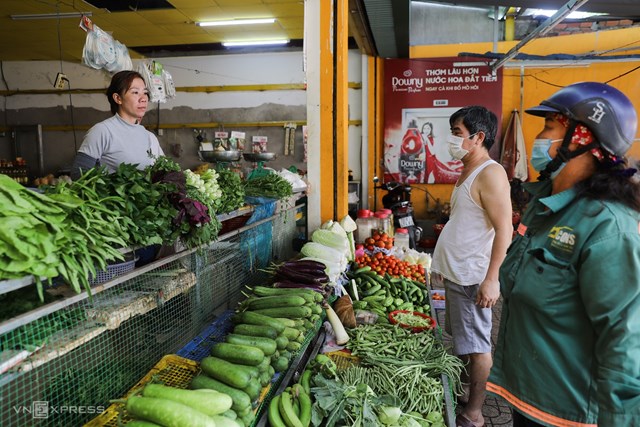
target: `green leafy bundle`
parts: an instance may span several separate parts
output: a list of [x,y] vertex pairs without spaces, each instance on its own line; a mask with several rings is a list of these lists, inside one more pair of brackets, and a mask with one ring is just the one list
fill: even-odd
[[27,189],[8,176],[0,174],[0,280],[21,278],[26,275],[34,275],[38,283],[40,296],[42,292],[40,277],[50,279],[58,275],[59,255],[60,243],[66,231],[65,221],[67,217],[67,211],[62,204],[50,198]]
[[217,213],[221,214],[231,212],[243,206],[244,204],[245,190],[243,186],[241,178],[238,174],[227,168],[220,168],[218,171],[218,183],[222,191],[222,195],[216,202],[214,206]]
[[292,195],[293,191],[291,183],[276,173],[270,173],[270,174],[247,180],[245,184],[245,193],[247,196],[258,197],[265,197],[279,199],[287,197]]
[[221,225],[217,218],[210,198],[195,187],[187,185],[187,180],[179,165],[166,157],[162,156],[157,158],[154,164],[148,168],[152,183],[169,185],[170,190],[163,194],[167,201],[178,211],[172,222],[173,229],[187,247],[194,247],[211,241],[216,238]]

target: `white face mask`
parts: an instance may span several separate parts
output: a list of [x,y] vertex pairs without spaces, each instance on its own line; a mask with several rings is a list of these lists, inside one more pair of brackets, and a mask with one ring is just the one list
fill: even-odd
[[[447,139],[448,150],[452,158],[456,160],[461,160],[465,155],[469,153],[469,151],[461,147],[465,139],[464,137],[460,137],[450,134]],[[476,134],[472,134],[467,138],[472,138]]]

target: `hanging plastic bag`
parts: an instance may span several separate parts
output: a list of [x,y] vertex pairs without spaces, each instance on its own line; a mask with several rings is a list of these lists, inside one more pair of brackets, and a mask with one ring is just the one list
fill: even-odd
[[133,66],[128,50],[125,45],[116,40],[113,40],[113,44],[115,49],[115,58],[113,62],[105,65],[105,69],[111,73],[114,73],[125,70],[132,70]]
[[164,82],[161,73],[161,64],[160,67],[160,74],[157,74],[153,71],[159,68],[155,65],[155,61],[148,62],[140,61],[137,71],[143,76],[146,85],[149,92],[149,102],[158,102],[162,103],[166,102],[166,95]]
[[174,82],[172,76],[169,72],[164,69],[162,71],[162,77],[164,82],[166,99],[170,99],[175,98],[176,94],[176,91]]
[[93,25],[93,30],[87,32],[87,35],[83,52],[83,63],[93,68],[99,69],[103,68],[108,64],[115,62],[116,58],[116,48],[114,44],[114,40],[109,34],[105,32],[96,25]]

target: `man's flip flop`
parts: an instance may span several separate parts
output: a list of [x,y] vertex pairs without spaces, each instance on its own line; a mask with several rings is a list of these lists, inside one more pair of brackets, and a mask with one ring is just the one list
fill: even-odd
[[479,425],[475,424],[474,422],[463,415],[459,414],[456,418],[455,423],[456,427],[484,427],[485,425],[484,423]]

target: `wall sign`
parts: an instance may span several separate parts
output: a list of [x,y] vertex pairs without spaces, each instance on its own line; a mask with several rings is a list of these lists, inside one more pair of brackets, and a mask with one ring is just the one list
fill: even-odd
[[493,75],[487,62],[472,58],[455,57],[451,58],[408,59],[391,59],[385,61],[384,88],[385,92],[384,133],[384,155],[385,181],[397,181],[410,184],[423,183],[455,183],[462,169],[462,162],[453,160],[447,150],[446,139],[450,132],[449,117],[460,108],[471,105],[483,105],[495,113],[501,124],[502,94],[502,68]]

